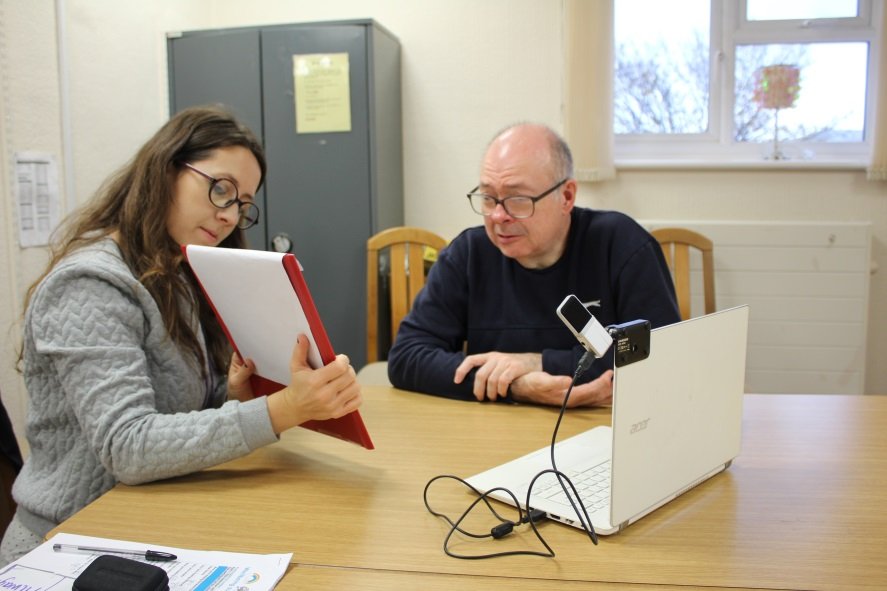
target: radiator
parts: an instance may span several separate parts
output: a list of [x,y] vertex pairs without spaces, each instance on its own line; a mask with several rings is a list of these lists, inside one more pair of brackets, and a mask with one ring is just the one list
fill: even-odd
[[[816,393],[863,394],[865,381],[866,335],[869,296],[871,245],[871,224],[862,222],[716,222],[640,220],[647,229],[670,226],[687,227],[708,236],[714,243],[715,286],[717,310],[748,303],[750,315],[746,380],[746,392],[765,393]],[[691,307],[693,315],[702,314],[701,259],[697,254],[691,261]]]

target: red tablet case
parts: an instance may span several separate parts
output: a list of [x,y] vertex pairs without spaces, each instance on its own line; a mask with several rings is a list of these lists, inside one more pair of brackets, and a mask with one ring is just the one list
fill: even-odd
[[[335,354],[315,306],[296,257],[290,253],[282,254],[282,266],[293,288],[300,303],[323,364],[326,365],[335,359]],[[358,411],[357,410],[337,419],[307,421],[299,426],[321,433],[355,443],[369,449],[374,449],[373,443]],[[252,392],[257,396],[270,394],[283,389],[284,385],[256,374],[251,377]],[[244,357],[228,329],[224,320],[214,304],[213,299],[204,286],[199,273],[192,264],[192,269],[204,293],[231,345],[238,354]],[[192,245],[186,245],[182,248],[185,258],[189,261],[189,249],[196,248]],[[257,293],[261,293],[261,286],[253,286]],[[290,351],[281,353],[289,355]]]

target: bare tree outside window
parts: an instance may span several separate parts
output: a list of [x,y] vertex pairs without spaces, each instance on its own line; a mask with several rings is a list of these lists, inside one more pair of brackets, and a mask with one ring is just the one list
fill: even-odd
[[[708,124],[709,77],[708,47],[698,34],[677,56],[664,44],[641,46],[622,44],[617,48],[614,75],[614,131],[618,134],[696,134],[706,132]],[[766,142],[772,140],[774,111],[770,109],[762,109],[753,100],[756,70],[762,66],[776,64],[792,64],[801,68],[802,76],[799,104],[805,99],[805,85],[811,65],[810,48],[806,45],[750,45],[737,47],[734,71],[734,140],[738,142]],[[785,141],[861,141],[862,129],[860,124],[852,125],[852,108],[835,99],[829,111],[823,112],[814,120],[796,120],[780,126],[780,133]]]
[[692,42],[683,47],[679,55],[675,55],[674,48],[662,41],[655,44],[620,44],[616,51],[614,74],[614,131],[618,134],[636,134],[659,133],[674,134],[703,133],[708,129],[709,77],[708,45],[698,33]]
[[[654,157],[674,158],[694,154],[709,158],[756,153],[754,145],[772,142],[778,128],[779,141],[794,145],[793,157],[812,158],[818,153],[837,154],[861,153],[838,150],[863,150],[866,124],[866,94],[870,79],[870,44],[877,32],[868,19],[870,5],[851,3],[820,14],[821,5],[795,6],[803,15],[775,13],[768,1],[718,4],[705,0],[685,0],[679,6],[654,0],[616,0],[614,63],[614,131],[617,136],[617,153],[633,158]],[[800,70],[799,94],[788,108],[764,108],[754,100],[756,72],[764,66],[791,65]],[[719,46],[711,47],[711,30],[718,31]],[[749,7],[746,18],[736,7]],[[825,19],[810,26],[811,19]]]

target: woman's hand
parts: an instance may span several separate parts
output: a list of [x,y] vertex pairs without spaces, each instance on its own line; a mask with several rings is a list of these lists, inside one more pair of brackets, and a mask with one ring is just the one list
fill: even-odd
[[249,378],[255,371],[255,364],[249,357],[245,362],[236,352],[233,353],[228,373],[228,395],[229,399],[234,399],[244,402],[253,399],[254,397]]
[[341,417],[357,409],[362,402],[361,390],[347,356],[339,354],[335,360],[323,367],[313,370],[308,364],[309,341],[305,335],[299,335],[292,356],[290,365],[291,381],[287,388],[268,396],[268,407],[273,429],[278,434],[290,428],[301,424],[309,420],[322,420]]

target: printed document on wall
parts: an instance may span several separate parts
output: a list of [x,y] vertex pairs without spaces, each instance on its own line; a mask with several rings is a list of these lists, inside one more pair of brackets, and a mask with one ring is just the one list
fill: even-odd
[[333,53],[331,54],[298,54],[292,56],[295,98],[296,134],[313,133],[346,132],[351,131],[350,75],[349,53]]
[[15,173],[16,177],[15,188],[19,227],[19,241],[22,248],[48,245],[51,233],[59,222],[61,212],[57,164],[54,155],[34,152],[21,152],[15,154]]

